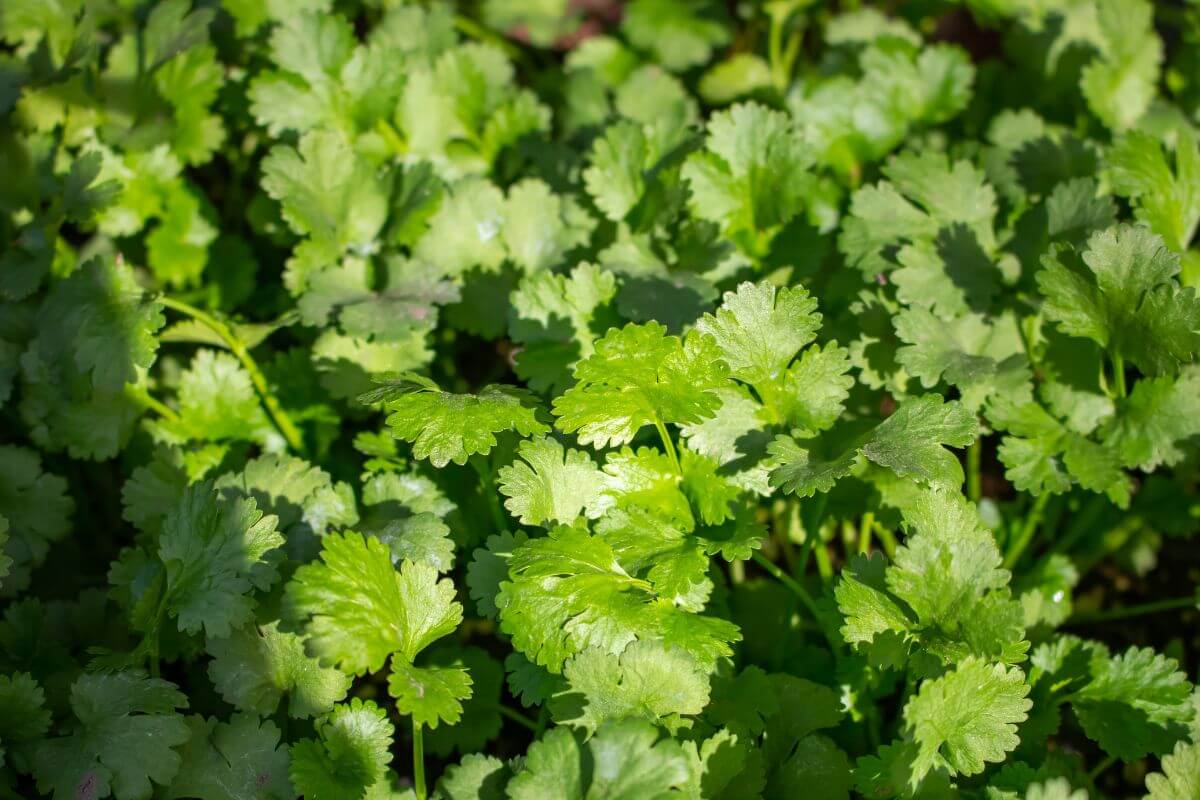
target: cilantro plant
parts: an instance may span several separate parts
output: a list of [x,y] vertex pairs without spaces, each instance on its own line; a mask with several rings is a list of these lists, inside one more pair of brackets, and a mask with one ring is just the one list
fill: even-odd
[[649,0],[4,0],[0,23],[0,799],[103,800],[1048,800],[1200,798],[1200,559],[1200,5],[1192,0],[924,0],[920,2]]

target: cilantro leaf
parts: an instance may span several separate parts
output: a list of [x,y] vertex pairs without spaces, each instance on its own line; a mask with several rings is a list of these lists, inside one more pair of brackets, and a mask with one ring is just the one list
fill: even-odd
[[365,403],[383,402],[390,413],[388,423],[394,436],[412,444],[415,458],[427,459],[436,467],[443,467],[448,463],[465,464],[471,455],[488,453],[496,444],[496,433],[512,430],[523,436],[545,433],[550,429],[538,419],[536,402],[528,392],[511,386],[487,385],[477,394],[456,394],[444,391],[430,379],[410,373],[360,398]]
[[1200,223],[1200,149],[1190,128],[1181,127],[1176,135],[1173,166],[1158,140],[1141,131],[1132,131],[1120,139],[1106,155],[1117,193],[1133,199],[1140,217],[1177,253],[1185,253]]
[[254,715],[238,713],[227,722],[195,716],[187,720],[191,735],[181,752],[182,762],[164,797],[172,798],[203,797],[219,800],[251,800],[264,795],[282,797],[290,795],[293,791],[288,777],[289,761],[286,745],[280,745],[280,731],[271,721],[259,721]]
[[739,104],[729,110],[715,113],[709,122],[705,151],[691,155],[682,170],[691,190],[690,204],[698,216],[719,224],[730,235],[743,234],[758,237],[787,222],[801,210],[806,196],[812,191],[813,181],[808,171],[813,155],[794,131],[787,115],[756,104]]
[[779,462],[770,475],[771,485],[804,497],[830,490],[837,481],[851,472],[859,455],[904,477],[909,477],[938,486],[960,486],[963,479],[961,464],[942,444],[964,447],[974,441],[978,428],[976,420],[958,401],[945,402],[939,395],[923,395],[905,401],[888,418],[860,437],[852,447],[828,460],[818,460],[797,440],[788,436],[778,436],[770,446],[770,454]]
[[181,757],[173,748],[186,742],[190,735],[189,727],[175,709],[187,706],[187,699],[173,684],[135,672],[120,672],[113,674],[84,674],[71,685],[70,703],[80,726],[70,735],[45,740],[35,755],[34,767],[39,791],[53,795],[56,800],[87,796],[105,797],[111,792],[118,799],[149,797],[153,790],[151,782],[167,786],[180,768]]
[[600,496],[605,484],[604,475],[586,452],[565,449],[557,440],[549,437],[522,440],[517,451],[520,460],[500,469],[497,474],[499,491],[506,496],[505,507],[524,525],[544,525],[548,523],[571,524],[582,515],[598,516]]
[[203,628],[207,634],[221,638],[248,620],[253,612],[254,600],[248,593],[253,589],[266,590],[276,581],[277,571],[266,555],[283,544],[283,537],[276,529],[276,517],[262,514],[253,499],[222,499],[210,481],[188,486],[164,520],[157,551],[166,573],[165,603],[168,614],[178,619],[179,628],[186,632],[196,632]]
[[513,777],[508,786],[508,796],[514,800],[615,800],[628,797],[665,800],[677,794],[689,777],[688,759],[677,740],[661,739],[655,727],[643,722],[630,720],[605,725],[583,745],[566,727],[553,729],[531,747],[523,767]]
[[335,703],[344,698],[350,686],[350,678],[337,670],[321,666],[318,661],[306,654],[303,640],[295,634],[280,630],[277,621],[264,625],[250,625],[234,631],[228,637],[208,638],[206,648],[213,657],[208,666],[208,675],[223,698],[240,710],[268,717],[273,714],[286,694],[288,715],[294,718],[306,718],[329,712]]
[[649,582],[631,577],[617,561],[612,547],[604,539],[575,529],[560,528],[546,538],[530,540],[514,549],[509,560],[510,580],[501,584],[496,603],[500,610],[501,629],[513,637],[513,644],[532,661],[558,674],[567,659],[590,646],[617,652],[635,639],[664,639],[702,664],[711,664],[716,658],[730,653],[729,643],[739,638],[736,627],[724,620],[693,614],[658,600]]
[[1113,354],[1152,374],[1170,373],[1193,358],[1200,345],[1200,302],[1192,288],[1181,289],[1175,279],[1180,270],[1178,256],[1165,248],[1160,238],[1144,228],[1121,225],[1093,234],[1081,256],[1058,248],[1045,258],[1043,270],[1037,274],[1038,285],[1046,299],[1043,311],[1067,335],[1089,338]]
[[309,650],[326,663],[331,663],[354,675],[378,671],[390,654],[398,653],[410,663],[418,653],[434,641],[455,630],[462,618],[462,606],[454,600],[454,585],[447,579],[439,580],[437,570],[423,563],[403,562],[397,571],[385,543],[355,533],[333,534],[325,538],[320,561],[301,566],[286,587],[284,601],[288,616],[303,622]]
[[434,666],[418,667],[393,658],[391,672],[388,679],[389,694],[395,699],[398,712],[412,717],[414,724],[436,729],[441,721],[453,726],[458,723],[462,714],[461,701],[471,696],[472,679],[467,669],[459,666],[442,667]]
[[706,314],[697,324],[697,328],[712,337],[720,348],[733,378],[756,387],[778,380],[795,355],[814,339],[821,322],[821,315],[816,312],[817,302],[803,287],[778,289],[767,283],[741,283],[735,292],[727,292],[716,315]]
[[393,736],[393,728],[384,710],[372,702],[355,698],[350,703],[339,706],[316,723],[316,738],[302,739],[290,747],[291,762],[290,775],[293,786],[302,796],[319,800],[350,797],[364,798],[368,789],[385,778]]
[[577,383],[553,401],[553,411],[558,417],[558,427],[565,432],[578,434],[581,443],[602,446],[627,444],[644,425],[683,424],[694,423],[711,416],[719,405],[715,391],[727,384],[727,369],[714,342],[704,334],[692,333],[682,339],[667,334],[665,326],[652,322],[644,325],[631,324],[610,331],[596,343],[593,354],[576,365],[574,372]]
[[596,649],[588,649],[575,656],[565,665],[563,673],[568,686],[549,702],[555,721],[583,728],[594,733],[604,722],[633,717],[664,724],[669,728],[685,724],[681,717],[699,714],[708,702],[708,679],[687,655],[658,642],[638,641],[628,645],[618,656]]
[[904,719],[918,746],[912,779],[916,783],[932,769],[944,767],[953,775],[972,775],[983,771],[986,762],[997,762],[1018,745],[1017,724],[1025,720],[1032,703],[1027,697],[1030,688],[1020,670],[970,657],[960,662],[954,670],[939,678],[925,682],[904,708]]
[[1184,800],[1200,792],[1200,747],[1195,744],[1179,742],[1173,752],[1162,759],[1161,773],[1154,773],[1147,775],[1145,780],[1148,791],[1147,800]]

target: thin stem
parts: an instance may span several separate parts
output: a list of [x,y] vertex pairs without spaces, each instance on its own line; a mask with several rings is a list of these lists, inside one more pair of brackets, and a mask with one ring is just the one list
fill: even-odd
[[1078,614],[1073,616],[1068,620],[1067,624],[1086,624],[1127,619],[1167,611],[1197,607],[1197,597],[1182,597],[1116,608],[1105,611]]
[[841,645],[836,637],[826,629],[824,622],[812,597],[802,585],[784,572],[762,553],[755,551],[752,556],[755,562],[796,595],[816,622],[829,643],[832,650],[836,653]]
[[968,496],[972,502],[977,503],[981,500],[982,495],[981,482],[981,460],[982,450],[981,437],[977,437],[967,450],[967,474]]
[[1047,503],[1052,495],[1048,491],[1037,497],[1032,508],[1015,540],[1004,558],[1003,566],[1010,570],[1015,566],[1030,543],[1041,521]]
[[1116,392],[1118,397],[1123,398],[1127,396],[1127,392],[1124,361],[1122,357],[1117,355],[1112,355],[1113,369],[1113,373]]
[[413,725],[413,758],[414,780],[414,790],[417,800],[426,800],[427,794],[425,778],[424,762],[423,730],[421,725],[414,720]]
[[814,542],[814,553],[819,574],[824,582],[830,582],[833,578],[833,572],[832,563],[829,554],[828,549],[823,541],[819,540]]
[[507,38],[485,27],[463,14],[456,14],[454,20],[455,28],[461,33],[468,37],[484,43],[492,44],[503,51],[512,61],[525,61],[525,53],[522,49]]
[[536,733],[538,730],[538,724],[527,716],[505,706],[500,704],[494,704],[496,711],[506,718]]
[[178,422],[182,419],[176,411],[151,395],[146,387],[138,384],[127,384],[125,388],[126,397],[146,409],[154,412],[170,422]]
[[894,558],[896,550],[898,546],[895,536],[891,530],[885,527],[881,523],[876,523],[876,532],[889,559]]
[[875,516],[872,511],[868,511],[863,514],[860,522],[858,534],[858,552],[865,554],[870,551],[872,536],[872,529],[875,524]]
[[677,473],[681,478],[683,474],[680,461],[676,449],[664,424],[660,421],[656,419],[654,423],[664,447],[665,451],[670,459]]
[[1109,755],[1100,761],[1093,769],[1088,772],[1088,780],[1093,783],[1117,761],[1116,756]]
[[1089,499],[1081,512],[1074,517],[1064,536],[1055,541],[1050,549],[1050,553],[1067,553],[1086,535],[1092,531],[1099,518],[1103,515],[1107,502],[1106,497],[1094,493]]
[[544,731],[548,723],[549,719],[548,709],[546,705],[542,705],[539,710],[536,727],[534,732],[535,738],[539,738]]
[[160,644],[162,623],[165,617],[168,596],[166,587],[162,585],[162,593],[151,629],[147,635],[149,640],[147,646],[147,658],[149,662],[150,677],[156,678],[160,677]]
[[475,470],[479,478],[481,492],[484,497],[494,524],[499,533],[509,533],[506,515],[499,502],[490,461],[485,455],[479,458],[472,458],[469,462]]
[[244,343],[226,323],[212,315],[179,300],[161,295],[158,300],[166,307],[193,318],[213,331],[227,346],[246,370],[268,414],[291,450],[303,454],[305,449],[302,435],[290,419],[270,389],[267,381]]

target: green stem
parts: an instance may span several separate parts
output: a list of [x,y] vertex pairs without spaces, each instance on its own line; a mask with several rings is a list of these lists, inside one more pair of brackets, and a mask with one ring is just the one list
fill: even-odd
[[539,708],[539,712],[536,727],[534,732],[535,738],[539,738],[544,731],[549,721],[549,716],[547,706],[543,705]]
[[872,532],[875,523],[874,512],[868,511],[863,514],[860,522],[858,534],[858,552],[865,554],[870,551]]
[[759,551],[754,551],[752,557],[755,562],[796,595],[812,616],[819,621],[816,604],[812,597],[804,587]]
[[302,435],[290,419],[270,389],[266,379],[243,342],[227,324],[218,318],[191,305],[167,296],[159,296],[159,301],[162,305],[192,318],[209,328],[222,340],[246,370],[268,414],[292,451],[303,454],[305,449]]
[[682,478],[683,474],[680,461],[675,447],[665,426],[661,421],[656,419],[654,423],[664,447],[665,451],[670,459],[674,467],[677,474]]
[[1056,541],[1050,549],[1050,553],[1069,553],[1078,542],[1082,538],[1092,531],[1098,520],[1104,513],[1107,501],[1103,495],[1093,494],[1081,512],[1075,516],[1065,535]]
[[1118,398],[1123,398],[1127,396],[1127,391],[1124,362],[1122,356],[1112,355],[1114,383]]
[[1011,570],[1015,566],[1030,543],[1041,521],[1047,503],[1052,495],[1048,491],[1035,498],[1035,502],[1020,531],[1006,555],[1003,562],[1004,567]]
[[422,726],[414,720],[413,725],[413,759],[414,781],[414,790],[417,800],[427,800],[427,795],[424,766],[424,757],[423,734]]
[[981,482],[981,473],[982,437],[977,437],[967,450],[967,474],[968,496],[972,502],[977,503],[981,500],[982,495]]
[[814,553],[819,574],[824,582],[830,582],[833,578],[833,570],[831,561],[828,550],[823,540],[817,540],[814,543]]
[[475,470],[479,478],[481,492],[484,497],[494,524],[499,533],[509,533],[506,515],[499,502],[492,469],[488,457],[483,456],[478,458],[471,458],[469,462]]
[[1116,756],[1109,755],[1100,761],[1093,769],[1088,772],[1088,780],[1093,783],[1117,761]]
[[1127,619],[1167,611],[1197,607],[1197,597],[1183,597],[1115,608],[1103,611],[1073,615],[1066,624],[1086,624]]
[[538,724],[527,716],[505,706],[500,704],[493,704],[496,711],[506,718],[536,733],[538,730]]
[[151,395],[146,387],[138,384],[127,384],[125,388],[126,397],[146,409],[154,412],[170,422],[178,423],[181,419],[179,413]]
[[876,532],[889,559],[894,558],[898,544],[894,534],[891,530],[876,522]]
[[149,662],[149,669],[151,677],[156,678],[160,677],[160,644],[162,623],[165,618],[168,594],[165,586],[162,586],[162,593],[151,629],[147,635],[149,639],[147,647],[147,658]]
[[512,61],[522,61],[526,58],[523,50],[506,37],[495,32],[463,14],[456,14],[454,20],[455,27],[459,32],[472,39],[485,43],[491,44],[502,50]]
[[814,600],[801,584],[785,573],[775,564],[762,553],[755,551],[752,556],[753,560],[793,593],[800,601],[815,621],[828,642],[835,656],[840,648],[840,642],[837,637],[827,629]]

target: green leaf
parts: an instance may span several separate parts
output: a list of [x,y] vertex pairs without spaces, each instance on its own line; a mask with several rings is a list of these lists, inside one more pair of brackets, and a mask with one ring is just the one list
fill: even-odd
[[889,635],[914,643],[944,664],[953,664],[970,655],[1012,663],[1023,660],[1029,643],[1024,640],[1023,612],[1020,603],[1012,599],[1008,589],[1011,574],[1001,567],[1001,556],[990,531],[983,526],[972,504],[960,495],[942,491],[926,490],[914,494],[901,508],[911,535],[896,552],[894,563],[886,566],[881,558],[857,557],[847,566],[834,592],[845,621],[841,632],[848,642],[859,644],[887,644]]
[[45,708],[45,692],[29,673],[18,673],[0,676],[0,762],[7,766],[13,763],[22,764],[32,750],[42,739],[49,730],[52,720],[50,711]]
[[592,517],[598,516],[600,509],[599,501],[605,485],[604,474],[584,451],[567,450],[555,439],[544,436],[537,439],[521,441],[517,453],[520,460],[500,469],[497,474],[499,492],[506,496],[505,507],[524,525],[572,524],[583,514]]
[[29,583],[31,570],[42,563],[49,553],[52,544],[62,539],[70,531],[74,502],[63,479],[42,469],[42,461],[36,451],[9,445],[0,445],[0,516],[6,523],[6,540],[0,553],[9,561],[8,574],[4,580],[5,594],[24,589]]
[[634,797],[646,800],[672,800],[690,777],[688,759],[679,743],[669,738],[660,740],[658,731],[650,724],[633,720],[605,724],[584,746],[565,728],[553,729],[531,747],[523,766],[508,783],[508,797],[515,800],[621,800]]
[[821,315],[816,311],[817,303],[804,287],[784,288],[777,291],[775,286],[765,282],[757,284],[747,282],[739,285],[736,292],[726,292],[715,315],[707,314],[697,322],[696,328],[712,337],[720,348],[733,378],[756,387],[778,380],[797,353],[814,339],[821,323]]
[[399,340],[414,329],[424,329],[436,324],[439,306],[459,300],[458,287],[429,270],[427,265],[401,258],[388,259],[386,266],[377,267],[375,277],[383,279],[377,287],[373,285],[370,265],[365,259],[349,258],[309,276],[305,290],[297,302],[301,317],[307,325],[324,326],[336,318],[342,331],[351,336],[374,337],[381,340]]
[[256,602],[250,594],[253,589],[266,590],[278,579],[276,569],[266,556],[285,542],[276,528],[277,517],[262,514],[253,499],[222,499],[209,480],[188,487],[165,518],[157,552],[166,572],[165,608],[169,615],[177,618],[180,630],[194,634],[202,628],[210,636],[223,637],[250,619]]
[[1162,772],[1147,775],[1145,780],[1148,800],[1187,800],[1200,794],[1200,745],[1179,742],[1173,752],[1162,759],[1161,766]]
[[514,548],[525,542],[528,537],[522,530],[515,533],[506,532],[488,536],[484,547],[478,548],[473,552],[473,558],[467,569],[466,581],[471,597],[475,602],[479,612],[489,618],[494,619],[498,613],[496,598],[500,590],[500,584],[508,578],[508,564]]
[[[967,161],[950,161],[946,156],[930,151],[907,153],[892,158],[883,170],[889,181],[857,190],[851,200],[849,215],[843,224],[837,245],[850,264],[870,275],[889,272],[895,264],[887,258],[888,251],[905,244],[932,247],[938,243],[939,232],[961,240],[960,245],[990,253],[995,241],[993,222],[996,212],[995,194],[982,173]],[[899,252],[919,255],[910,248]],[[947,261],[943,268],[949,269],[955,265]]]
[[593,224],[591,219],[571,196],[561,197],[553,193],[548,185],[538,179],[524,179],[509,188],[505,208],[502,238],[510,260],[525,272],[535,272],[560,266],[569,251],[587,244]]
[[436,729],[441,721],[453,726],[458,723],[462,714],[462,701],[471,696],[472,679],[467,669],[461,666],[439,667],[416,667],[394,658],[388,681],[389,694],[395,699],[397,710],[402,714],[412,716],[414,724]]
[[648,51],[658,62],[671,71],[680,72],[708,61],[714,47],[722,46],[728,41],[729,31],[721,22],[718,5],[708,2],[688,3],[681,0],[633,0],[625,10],[622,19],[622,31],[634,47]]
[[1192,288],[1181,289],[1176,279],[1180,269],[1178,256],[1164,247],[1160,238],[1144,228],[1121,225],[1093,234],[1079,258],[1060,248],[1045,257],[1043,269],[1037,275],[1038,286],[1045,297],[1044,312],[1067,335],[1092,339],[1104,349],[1153,375],[1175,372],[1181,364],[1192,360],[1200,345],[1200,301]]
[[[382,176],[355,150],[342,134],[335,131],[317,130],[303,135],[296,149],[286,145],[275,145],[262,163],[264,190],[280,203],[284,219],[295,232],[309,237],[321,261],[330,263],[347,250],[362,254],[373,252],[378,247],[377,238],[387,217],[389,188]],[[300,271],[298,284],[303,287],[305,275]]]
[[493,756],[476,753],[466,755],[459,764],[449,765],[438,782],[438,791],[448,800],[505,800],[504,788],[511,775],[511,769],[508,764]]
[[1095,6],[1099,56],[1085,67],[1081,75],[1080,88],[1091,110],[1113,130],[1125,130],[1137,122],[1155,98],[1163,45],[1153,28],[1154,6],[1144,0],[1104,0]]
[[1173,466],[1186,456],[1183,443],[1200,433],[1200,366],[1188,365],[1177,377],[1144,378],[1136,384],[1127,400],[1119,401],[1117,414],[1104,430],[1104,443],[1118,452],[1122,464],[1150,472],[1164,465]]
[[498,270],[507,255],[503,234],[506,221],[505,199],[501,190],[483,179],[467,179],[448,188],[437,211],[430,217],[428,229],[417,244],[414,253],[418,260],[429,264],[445,275],[458,276],[475,267],[490,271]]
[[665,326],[652,322],[643,325],[630,324],[620,329],[612,329],[596,343],[593,354],[576,365],[574,372],[577,384],[555,399],[553,405],[560,429],[568,433],[577,433],[580,442],[600,447],[627,444],[644,425],[669,423],[682,424],[695,423],[713,415],[720,403],[715,391],[728,384],[727,368],[715,343],[705,335],[693,333],[682,339],[668,335]]
[[1194,134],[1186,127],[1180,127],[1176,134],[1173,165],[1157,139],[1139,131],[1132,131],[1120,139],[1107,153],[1107,161],[1116,192],[1133,200],[1139,217],[1177,253],[1185,253],[1200,222],[1200,151]]
[[325,539],[320,561],[301,566],[286,587],[284,603],[289,616],[303,622],[308,649],[325,663],[331,663],[354,675],[378,671],[390,654],[397,653],[410,663],[418,653],[434,641],[453,631],[462,620],[462,606],[454,600],[454,585],[447,579],[439,580],[437,571],[427,564],[404,562],[397,571],[385,543],[354,533],[328,535]]
[[737,628],[725,620],[689,613],[656,596],[648,582],[631,577],[618,562],[613,549],[605,539],[572,528],[559,528],[548,537],[530,540],[514,549],[509,560],[510,581],[502,583],[496,603],[500,610],[501,629],[513,637],[513,645],[532,661],[558,674],[569,657],[592,646],[616,653],[634,640],[664,639],[702,664],[711,665],[718,657],[730,654],[729,642],[738,639]]
[[682,727],[688,723],[680,717],[699,715],[709,700],[708,678],[688,655],[659,642],[639,641],[628,645],[618,656],[596,649],[585,650],[567,662],[563,672],[568,684],[563,691],[551,698],[550,708],[556,722],[584,728],[593,734],[606,721],[628,718],[639,718],[671,728]]
[[813,156],[793,128],[788,115],[757,104],[740,104],[710,117],[705,151],[690,156],[682,172],[691,189],[690,203],[695,215],[719,224],[728,233],[744,232],[756,236],[785,223],[801,211],[815,183],[809,171]]
[[1164,754],[1187,734],[1186,724],[1192,720],[1195,712],[1191,700],[1192,686],[1174,660],[1156,653],[1152,649],[1132,647],[1124,653],[1112,658],[1097,657],[1091,661],[1091,680],[1076,692],[1072,699],[1076,715],[1085,733],[1110,754],[1128,763],[1149,754]]
[[301,739],[290,747],[291,764],[290,775],[293,786],[304,797],[314,800],[338,800],[349,797],[363,798],[368,788],[385,777],[387,766],[391,760],[393,729],[385,711],[372,702],[355,698],[350,703],[339,706],[316,723],[316,738]]
[[84,674],[71,685],[70,704],[80,726],[70,735],[48,739],[38,748],[34,764],[39,791],[53,795],[54,800],[71,800],[78,797],[106,797],[111,793],[119,800],[150,797],[153,790],[152,783],[167,786],[180,768],[181,758],[174,748],[189,740],[190,731],[183,718],[174,709],[187,707],[187,698],[172,684],[133,671],[111,674]]
[[953,775],[973,775],[983,771],[986,762],[999,762],[1018,745],[1017,725],[1025,720],[1032,703],[1025,697],[1031,690],[1020,670],[970,657],[960,662],[954,670],[939,678],[924,682],[918,692],[904,707],[904,719],[918,746],[912,778],[914,784],[934,768],[945,768]]
[[455,557],[455,545],[450,536],[450,528],[437,516],[428,512],[424,512],[385,523],[380,529],[371,532],[371,536],[388,544],[394,562],[407,561],[429,565],[439,572],[448,572],[453,568]]
[[250,625],[235,631],[227,637],[207,639],[206,649],[213,657],[208,666],[208,675],[218,693],[237,709],[264,717],[273,715],[286,693],[288,716],[302,719],[326,713],[345,696],[350,687],[350,678],[337,670],[321,666],[319,662],[305,653],[303,640],[296,634],[279,630],[277,622],[262,625]]
[[572,383],[572,371],[577,361],[591,355],[599,331],[616,319],[610,307],[616,293],[616,280],[613,274],[588,263],[581,263],[567,275],[541,271],[525,276],[510,297],[512,308],[509,325],[510,336],[522,345],[516,356],[515,372],[535,390],[560,392]]
[[201,348],[197,351],[189,367],[181,374],[178,389],[178,418],[156,420],[151,424],[161,439],[173,444],[181,444],[191,441],[251,441],[273,450],[283,449],[284,441],[268,417],[248,372],[232,353]]
[[862,436],[851,448],[827,460],[816,460],[802,444],[787,436],[777,437],[770,446],[770,452],[779,464],[771,472],[771,485],[804,497],[830,490],[839,479],[850,473],[859,454],[899,475],[937,486],[959,487],[964,479],[960,463],[943,445],[965,447],[974,440],[979,427],[975,418],[959,401],[944,402],[940,395],[928,394],[904,401],[889,417]]
[[73,362],[82,375],[89,375],[96,390],[119,390],[124,384],[137,382],[140,370],[148,370],[154,362],[158,345],[155,334],[165,323],[160,302],[147,301],[131,270],[121,259],[98,257],[87,262],[69,278],[55,286],[39,314],[49,328],[32,346],[42,348],[69,347]]
[[994,394],[1017,398],[1025,398],[1031,395],[1032,377],[1017,328],[1019,321],[1012,316],[987,317],[970,313],[952,320],[941,320],[921,307],[912,307],[901,312],[894,320],[897,336],[906,343],[896,353],[897,361],[927,389],[936,387],[941,380],[960,389],[965,405],[977,410]]
[[395,437],[413,444],[413,455],[419,459],[427,459],[436,467],[443,467],[448,463],[465,464],[471,455],[488,453],[497,443],[495,434],[511,430],[524,437],[548,432],[549,428],[538,419],[536,400],[526,391],[515,387],[492,384],[484,387],[478,394],[456,394],[444,391],[430,379],[409,373],[360,398],[363,403],[383,402],[390,413],[387,421]]
[[286,746],[280,743],[280,731],[271,721],[261,721],[251,714],[237,713],[227,723],[196,716],[187,719],[190,737],[180,752],[183,761],[164,797],[169,798],[205,797],[215,800],[256,800],[263,797],[290,797],[293,793],[289,777],[289,759]]

